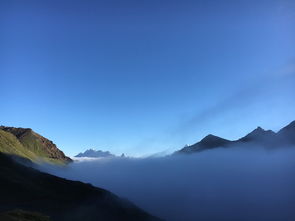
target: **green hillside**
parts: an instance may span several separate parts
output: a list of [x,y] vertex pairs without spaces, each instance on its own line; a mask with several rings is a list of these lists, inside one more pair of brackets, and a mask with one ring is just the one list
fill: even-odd
[[21,142],[12,134],[8,132],[4,131],[0,129],[0,152],[8,154],[15,155],[30,159],[30,160],[35,161],[38,159],[37,155],[23,146]]
[[8,154],[20,156],[28,159],[34,162],[42,161],[57,164],[64,164],[72,161],[71,159],[65,156],[63,152],[59,150],[53,142],[40,135],[36,133],[31,129],[25,128],[20,128],[8,127],[0,126],[0,152]]

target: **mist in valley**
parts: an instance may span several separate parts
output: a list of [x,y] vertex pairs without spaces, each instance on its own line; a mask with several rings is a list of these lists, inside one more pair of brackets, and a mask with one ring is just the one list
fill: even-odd
[[176,155],[163,157],[135,158],[120,157],[92,160],[77,161],[61,168],[42,166],[41,170],[64,178],[86,182],[113,192],[121,197],[126,198],[148,212],[166,220],[173,221],[184,220],[188,221],[199,220],[206,221],[224,220],[254,221],[269,220],[295,220],[295,148],[291,147],[272,150],[268,150],[260,146],[252,145],[250,149],[239,146],[228,148],[219,148],[189,155]]

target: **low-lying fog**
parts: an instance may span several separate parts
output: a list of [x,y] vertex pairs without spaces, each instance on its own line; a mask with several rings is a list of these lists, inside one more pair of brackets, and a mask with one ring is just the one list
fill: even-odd
[[48,172],[69,179],[83,181],[109,190],[118,195],[131,201],[148,212],[169,221],[231,221],[269,221],[273,220],[280,221],[288,221],[295,220],[295,148],[289,148],[271,151],[267,151],[260,148],[246,149],[236,147],[229,149],[221,148],[190,155],[156,158],[135,159],[129,158],[122,158],[104,159],[75,162],[64,168],[41,168]]

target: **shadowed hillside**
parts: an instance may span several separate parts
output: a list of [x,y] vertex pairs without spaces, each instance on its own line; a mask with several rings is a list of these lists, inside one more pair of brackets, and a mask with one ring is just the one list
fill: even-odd
[[0,213],[0,220],[3,221],[51,221],[49,218],[49,217],[39,213],[26,211],[20,210],[11,210],[13,211],[8,211]]
[[[135,206],[131,203],[118,197],[107,191],[81,182],[71,181],[40,172],[36,170],[17,163],[6,155],[0,153],[0,212],[10,211],[16,209],[38,212],[50,217],[50,220],[57,221],[87,221],[108,220],[106,221],[119,220],[137,221],[144,220],[158,220]],[[2,215],[9,216],[8,214],[2,213]]]

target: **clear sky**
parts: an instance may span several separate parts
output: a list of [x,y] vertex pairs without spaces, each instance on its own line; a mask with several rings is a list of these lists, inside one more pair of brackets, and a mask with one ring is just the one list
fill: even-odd
[[29,1],[0,0],[0,124],[19,127],[29,127],[52,140],[67,154],[71,156],[90,148],[108,150],[116,154],[123,153],[136,156],[179,149],[187,143],[193,143],[210,133],[230,139],[238,138],[258,126],[276,130],[295,119],[295,5],[293,0],[241,1],[219,1],[153,0],[146,1],[136,0],[95,1],[79,0],[43,0]]

